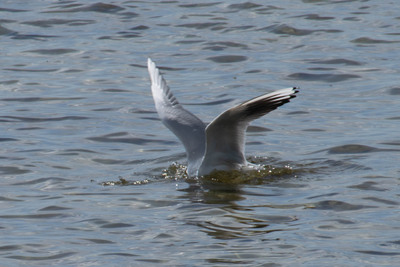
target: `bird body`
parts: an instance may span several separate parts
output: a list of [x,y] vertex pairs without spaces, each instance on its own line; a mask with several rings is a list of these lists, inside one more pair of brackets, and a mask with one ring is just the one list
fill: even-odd
[[208,175],[213,171],[218,170],[228,171],[231,170],[241,170],[252,168],[251,164],[247,162],[244,155],[245,147],[245,138],[246,130],[250,122],[266,114],[289,101],[296,96],[298,89],[294,87],[279,90],[256,97],[233,107],[223,112],[207,125],[192,113],[182,107],[171,91],[152,59],[148,59],[148,69],[151,81],[151,89],[156,109],[160,118],[164,125],[168,128],[178,137],[185,147],[188,163],[188,175],[192,177]]

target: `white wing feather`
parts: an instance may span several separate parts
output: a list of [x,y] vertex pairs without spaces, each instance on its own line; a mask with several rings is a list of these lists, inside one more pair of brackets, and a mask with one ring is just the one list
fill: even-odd
[[150,77],[152,94],[158,114],[164,125],[172,131],[180,140],[183,144],[185,148],[188,160],[188,172],[190,176],[195,176],[204,155],[205,147],[205,124],[196,116],[182,107],[170,90],[166,82],[160,73],[154,62],[149,57],[148,62],[148,70]]

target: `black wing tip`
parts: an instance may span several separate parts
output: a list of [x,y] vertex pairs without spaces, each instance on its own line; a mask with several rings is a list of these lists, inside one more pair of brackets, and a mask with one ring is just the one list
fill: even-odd
[[[294,93],[290,94],[290,98],[288,99],[291,99],[297,97],[297,96],[296,94],[300,92],[300,87],[292,87],[293,92]],[[285,103],[287,103],[286,101]]]
[[[292,87],[293,92],[287,95],[288,97],[284,98],[278,97],[274,99],[274,97],[265,100],[257,103],[257,102],[249,106],[248,107],[247,111],[250,113],[248,114],[260,112],[262,115],[276,109],[281,106],[285,104],[290,102],[291,99],[297,97],[296,93],[297,94],[300,90],[300,87]],[[269,106],[266,110],[265,107],[266,101],[269,105]]]

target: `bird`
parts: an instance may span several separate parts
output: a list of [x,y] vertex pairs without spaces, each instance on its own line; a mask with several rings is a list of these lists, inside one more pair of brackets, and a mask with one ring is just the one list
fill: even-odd
[[151,85],[151,90],[156,110],[163,124],[176,135],[183,145],[185,149],[187,158],[187,173],[189,177],[200,177],[209,175],[214,171],[228,171],[235,170],[244,171],[255,167],[245,159],[245,142],[246,130],[251,121],[261,117],[290,101],[299,91],[299,87],[291,87],[264,94],[248,100],[229,109],[223,112],[214,119],[208,125],[192,113],[184,108],[173,94],[156,65],[149,57],[147,62]]

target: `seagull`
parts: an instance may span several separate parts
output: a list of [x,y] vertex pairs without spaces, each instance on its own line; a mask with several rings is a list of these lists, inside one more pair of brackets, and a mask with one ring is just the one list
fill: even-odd
[[294,87],[278,90],[271,93],[264,94],[246,101],[223,112],[212,121],[208,125],[183,107],[172,93],[165,80],[152,60],[148,57],[148,70],[150,77],[152,94],[157,112],[163,124],[175,134],[185,147],[188,162],[187,171],[189,177],[199,177],[208,175],[214,171],[225,171],[236,170],[245,171],[255,166],[247,161],[244,154],[246,130],[251,121],[261,117],[290,101],[298,92],[298,88]]

